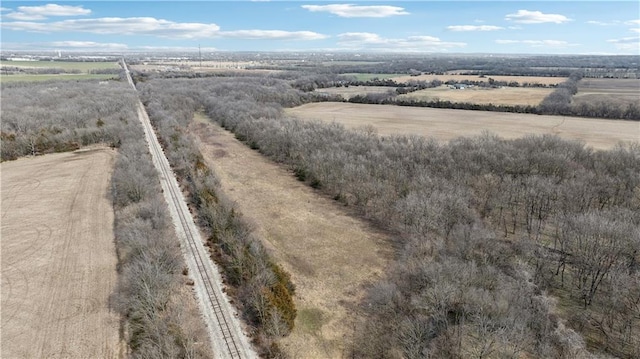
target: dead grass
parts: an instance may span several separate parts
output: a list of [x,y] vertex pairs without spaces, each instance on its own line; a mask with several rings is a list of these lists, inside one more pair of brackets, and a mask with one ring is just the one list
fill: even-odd
[[296,180],[292,174],[241,143],[230,133],[200,117],[190,126],[190,131],[195,135],[207,163],[219,177],[223,192],[235,201],[244,218],[254,225],[257,235],[264,239],[265,246],[279,263],[290,273],[296,286],[295,304],[299,312],[293,332],[280,343],[284,351],[294,358],[335,358],[342,356],[346,339],[353,334],[350,330],[355,319],[353,309],[364,294],[364,286],[380,278],[392,257],[384,235],[374,231],[364,222],[351,216],[336,202],[322,196],[306,185]]
[[512,87],[492,88],[470,87],[463,89],[452,89],[446,85],[435,88],[426,89],[399,96],[399,98],[405,98],[429,101],[439,99],[444,101],[476,103],[480,104],[513,105],[537,105],[554,90],[550,88],[534,88]]
[[609,102],[613,104],[620,104],[624,106],[633,103],[637,104],[640,98],[640,79],[582,79],[578,84],[578,93],[572,99],[576,104],[585,103]]
[[109,297],[113,292],[117,279],[116,265],[117,261],[113,238],[113,211],[107,195],[115,153],[112,149],[95,147],[70,153],[55,154],[6,162],[0,165],[2,177],[2,218],[1,231],[2,271],[1,317],[2,357],[7,358],[39,357],[44,358],[123,358],[126,345],[119,336],[119,316],[109,308]]
[[392,79],[397,82],[407,82],[412,80],[431,81],[437,79],[446,82],[450,80],[457,81],[480,81],[487,82],[491,78],[497,81],[517,82],[521,84],[526,82],[531,83],[536,83],[546,85],[553,85],[561,83],[567,80],[567,78],[561,77],[551,77],[529,76],[492,76],[492,75],[482,78],[477,75],[468,75],[447,74],[443,75],[430,75],[408,76],[410,75],[395,77]]
[[585,118],[492,112],[410,107],[402,107],[391,105],[379,105],[340,103],[313,103],[286,110],[289,115],[304,119],[315,119],[330,122],[338,122],[349,128],[360,128],[371,124],[381,135],[398,134],[414,134],[431,137],[440,140],[447,141],[460,136],[478,136],[485,130],[506,138],[518,138],[530,134],[554,134],[567,139],[579,140],[596,149],[610,149],[619,142],[631,143],[640,141],[640,122],[616,120],[605,120]]
[[334,87],[319,89],[315,91],[321,93],[326,93],[334,95],[342,95],[346,99],[359,95],[365,95],[369,93],[386,93],[390,91],[395,92],[396,87],[378,86],[351,86],[347,87]]

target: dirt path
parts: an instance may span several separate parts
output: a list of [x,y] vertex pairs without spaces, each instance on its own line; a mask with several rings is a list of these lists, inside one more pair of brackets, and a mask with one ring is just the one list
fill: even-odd
[[479,135],[486,130],[505,138],[514,139],[530,134],[555,134],[563,138],[583,141],[587,145],[597,149],[610,149],[620,141],[628,143],[640,141],[640,122],[630,121],[524,114],[411,107],[403,107],[391,105],[379,105],[340,103],[312,103],[286,110],[287,114],[303,119],[315,119],[330,122],[338,122],[349,128],[358,128],[371,124],[381,135],[396,134],[417,134],[447,141],[460,136],[472,136]]
[[107,195],[116,151],[107,148],[91,148],[74,152],[22,159],[1,163],[1,243],[1,342],[1,358],[116,358],[124,356],[125,344],[119,337],[119,315],[109,309],[109,296],[113,292],[117,279],[116,265],[117,261],[113,237],[113,211]]
[[379,278],[392,256],[383,234],[372,231],[367,224],[350,216],[336,202],[326,198],[294,178],[292,174],[237,141],[232,134],[200,118],[191,127],[199,142],[199,147],[207,162],[220,179],[224,193],[234,200],[245,219],[254,224],[258,235],[266,240],[266,246],[291,275],[296,287],[295,300],[298,312],[294,330],[291,335],[282,341],[283,349],[294,358],[339,358],[345,353],[346,338],[353,333],[353,308],[363,294],[363,286]]

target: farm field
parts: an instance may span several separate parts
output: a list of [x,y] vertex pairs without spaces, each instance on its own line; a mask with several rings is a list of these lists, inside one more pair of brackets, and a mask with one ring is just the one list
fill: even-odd
[[116,151],[103,147],[93,147],[70,153],[54,154],[5,162],[0,165],[2,179],[1,274],[1,342],[3,358],[118,358],[124,355],[125,343],[119,339],[120,316],[110,309],[110,297],[117,283],[116,265],[117,261],[113,237],[113,212],[107,193]]
[[395,92],[396,87],[378,86],[351,86],[347,87],[334,87],[318,89],[315,91],[321,93],[326,93],[336,95],[340,95],[344,98],[348,100],[352,97],[359,95],[365,95],[369,93],[379,93],[383,94],[390,91]]
[[573,101],[578,104],[583,103],[590,103],[604,101],[614,103],[622,103],[626,105],[632,103],[638,103],[640,96],[640,79],[588,79],[583,79],[578,82],[578,93],[573,97]]
[[116,62],[105,62],[61,61],[0,61],[0,66],[27,68],[58,68],[66,70],[78,70],[83,72],[87,72],[91,70],[108,69],[117,69],[121,66]]
[[511,105],[537,105],[555,89],[549,88],[536,88],[514,87],[491,88],[473,87],[462,89],[451,89],[446,84],[438,87],[421,90],[398,96],[399,98],[420,100],[427,101],[439,99],[439,100],[455,102],[464,102],[480,104]]
[[340,75],[347,76],[353,76],[359,81],[367,81],[375,78],[382,79],[392,79],[396,80],[399,76],[403,76],[399,74],[388,74],[380,73],[382,74],[374,73],[343,73]]
[[33,69],[60,69],[64,71],[76,71],[79,73],[38,74],[21,72],[15,73],[3,73],[0,77],[0,82],[12,82],[62,80],[105,80],[118,78],[118,74],[94,74],[89,72],[97,70],[120,69],[118,62],[92,62],[70,61],[0,61],[0,66],[10,68],[17,68],[26,70]]
[[341,123],[348,128],[360,128],[371,125],[382,135],[399,134],[415,134],[434,138],[438,140],[446,141],[462,136],[478,136],[484,131],[489,131],[505,138],[517,138],[531,134],[554,134],[566,139],[579,140],[596,149],[610,149],[620,141],[630,143],[640,141],[640,122],[616,120],[605,120],[585,118],[492,112],[409,107],[402,107],[391,105],[379,105],[340,103],[313,103],[285,110],[288,115],[304,119]]
[[294,299],[298,312],[293,333],[280,341],[280,346],[291,358],[332,358],[341,357],[345,350],[346,339],[352,336],[355,322],[354,313],[357,304],[364,294],[364,286],[380,278],[391,257],[391,250],[386,243],[386,235],[371,230],[368,224],[351,216],[336,202],[321,196],[305,184],[296,180],[292,174],[241,143],[232,134],[213,124],[200,115],[196,115],[196,119],[189,128],[197,139],[201,153],[220,181],[223,192],[235,203],[245,220],[254,225],[255,231],[265,242],[265,247],[290,275],[297,288]]
[[521,84],[526,82],[532,84],[536,83],[544,85],[555,85],[564,82],[568,78],[560,77],[525,76],[494,76],[490,75],[485,77],[479,77],[479,75],[468,75],[446,74],[444,75],[421,75],[417,76],[403,75],[394,77],[393,80],[399,83],[404,82],[408,82],[412,80],[417,81],[432,81],[436,79],[446,82],[452,80],[457,82],[464,81],[477,81],[488,82],[490,78],[499,81],[503,81],[510,82],[514,81]]

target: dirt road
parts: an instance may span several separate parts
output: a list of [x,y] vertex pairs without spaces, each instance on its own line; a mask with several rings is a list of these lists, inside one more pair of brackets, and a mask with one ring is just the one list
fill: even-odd
[[116,265],[117,261],[113,237],[113,211],[107,195],[116,151],[107,148],[92,148],[73,152],[21,159],[1,164],[1,261],[1,341],[1,358],[123,358],[126,344],[119,339],[119,315],[109,309],[109,296],[113,292],[117,279]]

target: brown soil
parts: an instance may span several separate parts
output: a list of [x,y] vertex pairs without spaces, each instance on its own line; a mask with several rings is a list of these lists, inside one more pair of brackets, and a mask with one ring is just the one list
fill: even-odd
[[124,356],[125,344],[119,336],[119,315],[110,309],[109,300],[117,281],[116,258],[113,231],[113,211],[107,194],[116,151],[101,146],[69,153],[54,154],[2,163],[0,167],[2,183],[1,264],[1,307],[2,313],[1,324],[2,358],[116,358]]
[[200,117],[189,127],[199,142],[199,147],[208,164],[218,176],[224,193],[234,201],[246,220],[253,224],[257,233],[275,258],[291,275],[296,287],[295,301],[298,311],[294,331],[280,343],[283,348],[292,358],[334,358],[343,356],[348,338],[353,334],[354,313],[353,309],[362,297],[366,285],[380,278],[391,258],[391,250],[386,241],[386,236],[371,229],[366,223],[351,216],[338,203],[327,198],[295,179],[292,174],[236,140],[232,134]]
[[399,98],[405,98],[421,100],[433,100],[437,99],[445,101],[483,104],[508,105],[537,105],[555,89],[548,88],[534,88],[512,87],[492,88],[472,87],[468,87],[464,89],[452,89],[446,85],[434,88],[426,89],[399,96]]
[[407,82],[412,80],[419,81],[431,81],[437,79],[445,82],[450,80],[457,81],[477,81],[488,82],[490,78],[499,81],[503,81],[510,82],[514,81],[521,84],[526,82],[529,83],[536,83],[546,85],[553,85],[561,83],[567,80],[567,78],[559,77],[524,76],[503,76],[495,75],[497,76],[489,75],[482,78],[477,75],[470,75],[446,74],[444,75],[434,75],[404,76],[394,77],[393,80],[397,82]]
[[616,120],[606,120],[585,118],[492,112],[393,106],[343,103],[313,103],[286,110],[289,115],[303,119],[315,119],[330,122],[338,122],[349,128],[360,128],[371,124],[381,135],[398,134],[416,134],[446,141],[462,136],[471,136],[480,135],[484,131],[489,131],[502,137],[512,139],[531,134],[554,134],[567,139],[579,140],[596,149],[610,149],[620,141],[627,143],[640,142],[640,122]]

